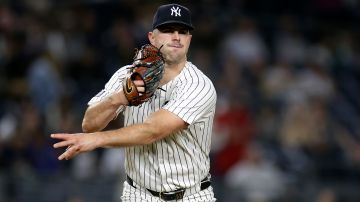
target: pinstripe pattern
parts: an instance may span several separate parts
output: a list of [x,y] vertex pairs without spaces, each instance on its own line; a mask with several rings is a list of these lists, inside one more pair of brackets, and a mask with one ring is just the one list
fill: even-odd
[[[157,191],[169,191],[181,188],[188,188],[200,184],[200,181],[208,175],[210,167],[209,156],[211,140],[211,134],[216,102],[216,91],[211,81],[194,65],[190,62],[187,62],[181,73],[168,83],[161,87],[166,91],[157,90],[151,100],[136,107],[123,107],[117,111],[123,110],[125,116],[124,121],[125,126],[143,122],[150,114],[161,109],[167,110],[175,114],[190,125],[186,130],[182,130],[152,144],[148,145],[129,147],[125,148],[126,154],[125,166],[127,174],[141,187]],[[90,100],[89,104],[99,101],[122,87],[122,81],[126,73],[126,66],[116,72],[105,86],[105,89]],[[192,197],[198,197],[194,195]]]

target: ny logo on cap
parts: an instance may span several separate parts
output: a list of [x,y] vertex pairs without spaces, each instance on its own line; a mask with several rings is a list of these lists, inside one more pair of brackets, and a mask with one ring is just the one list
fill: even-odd
[[175,17],[180,16],[181,18],[181,13],[180,15],[181,9],[178,7],[175,8],[174,5],[171,9],[171,16],[175,15]]

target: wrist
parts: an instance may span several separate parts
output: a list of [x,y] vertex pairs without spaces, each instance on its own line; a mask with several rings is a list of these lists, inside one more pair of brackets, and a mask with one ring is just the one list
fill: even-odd
[[110,96],[109,99],[111,105],[117,108],[122,105],[128,105],[128,102],[123,92],[124,91],[120,91],[118,92],[117,92]]
[[100,148],[102,148],[104,144],[104,141],[100,133],[99,132],[95,132],[91,134],[94,138],[95,139],[94,143],[94,147],[96,147],[93,149]]

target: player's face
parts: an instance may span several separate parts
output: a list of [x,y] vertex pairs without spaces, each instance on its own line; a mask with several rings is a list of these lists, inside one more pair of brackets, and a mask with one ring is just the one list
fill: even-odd
[[186,56],[188,51],[192,36],[189,31],[187,27],[179,25],[166,25],[158,28],[152,32],[149,33],[150,42],[158,48],[162,46],[161,51],[163,54],[167,63],[171,64],[183,62],[187,60]]

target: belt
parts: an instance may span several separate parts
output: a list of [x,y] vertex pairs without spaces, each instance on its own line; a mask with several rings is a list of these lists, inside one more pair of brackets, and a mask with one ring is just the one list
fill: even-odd
[[[145,189],[150,192],[153,196],[158,197],[166,201],[175,200],[179,200],[183,198],[185,193],[186,189],[179,189],[174,191],[166,192],[159,192],[148,189]],[[203,190],[207,188],[211,185],[211,182],[208,177],[205,177],[201,182],[201,190]],[[136,188],[133,181],[128,175],[126,181],[127,179],[128,184],[135,188]]]

